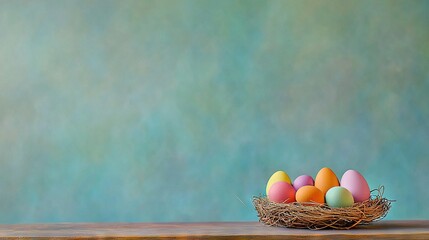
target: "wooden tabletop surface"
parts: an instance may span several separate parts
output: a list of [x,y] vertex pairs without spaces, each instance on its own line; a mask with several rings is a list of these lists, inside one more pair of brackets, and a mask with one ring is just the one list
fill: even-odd
[[194,223],[66,223],[44,224],[30,224],[0,225],[0,238],[20,238],[18,239],[51,238],[76,239],[80,238],[115,239],[140,239],[169,238],[192,239],[342,239],[346,238],[361,239],[429,239],[429,220],[417,220],[415,221],[382,221],[368,225],[359,227],[349,230],[311,230],[270,227],[257,222],[216,222]]

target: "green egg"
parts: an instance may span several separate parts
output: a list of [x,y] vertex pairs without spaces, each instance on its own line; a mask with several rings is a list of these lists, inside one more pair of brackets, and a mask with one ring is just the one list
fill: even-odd
[[331,207],[338,208],[347,207],[351,207],[354,203],[354,199],[350,191],[343,187],[342,187],[336,186],[338,187],[333,187],[329,189],[325,196],[326,204]]

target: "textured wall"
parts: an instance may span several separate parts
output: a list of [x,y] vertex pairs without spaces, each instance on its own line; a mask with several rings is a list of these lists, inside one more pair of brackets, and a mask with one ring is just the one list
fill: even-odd
[[372,189],[384,184],[386,197],[397,200],[387,218],[394,219],[429,218],[427,183],[429,178],[429,1],[107,1],[40,1],[0,1],[0,223],[75,221],[196,221],[257,220],[250,201],[252,196],[264,192],[266,181],[275,170],[284,169],[292,178],[305,173],[315,175],[322,166],[329,166],[339,175],[351,168],[364,173]]

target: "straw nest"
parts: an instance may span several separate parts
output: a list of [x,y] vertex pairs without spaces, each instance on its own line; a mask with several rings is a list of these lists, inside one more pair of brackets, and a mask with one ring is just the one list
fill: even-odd
[[337,229],[350,229],[360,224],[367,224],[374,221],[380,220],[385,217],[389,210],[392,201],[382,197],[385,188],[382,186],[377,189],[371,191],[371,198],[363,202],[355,203],[352,207],[342,208],[331,208],[325,204],[321,205],[314,203],[309,203],[305,205],[296,202],[287,204],[270,202],[266,197],[261,196],[253,198],[253,203],[255,208],[258,213],[259,221],[271,226],[295,228],[306,228],[316,230],[328,228]]

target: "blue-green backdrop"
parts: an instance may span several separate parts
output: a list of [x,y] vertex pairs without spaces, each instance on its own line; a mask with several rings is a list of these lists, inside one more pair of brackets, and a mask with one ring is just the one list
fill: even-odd
[[284,170],[293,178],[302,174],[315,175],[321,167],[329,166],[340,176],[348,169],[355,169],[365,175],[372,189],[384,184],[386,197],[395,200],[388,219],[429,219],[429,173],[429,1],[108,1],[0,1],[0,223],[14,223],[76,221],[222,221],[258,220],[251,204],[251,197],[263,193],[269,176],[276,170]]

